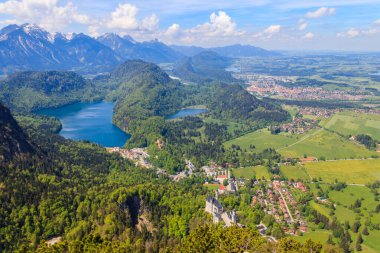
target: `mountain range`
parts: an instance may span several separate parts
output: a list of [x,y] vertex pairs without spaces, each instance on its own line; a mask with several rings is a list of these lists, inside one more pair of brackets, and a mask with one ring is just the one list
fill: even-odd
[[29,24],[22,25],[8,25],[0,30],[0,72],[5,74],[23,70],[71,70],[82,73],[96,73],[109,71],[119,64],[129,59],[139,59],[150,62],[159,63],[177,62],[187,56],[192,56],[206,50],[216,52],[222,56],[235,57],[258,56],[264,57],[278,55],[277,53],[252,46],[235,45],[224,47],[206,49],[201,47],[175,46],[169,46],[157,40],[138,42],[129,36],[121,36],[111,33],[107,33],[97,38],[94,38],[82,33],[75,34],[50,33],[37,25]]

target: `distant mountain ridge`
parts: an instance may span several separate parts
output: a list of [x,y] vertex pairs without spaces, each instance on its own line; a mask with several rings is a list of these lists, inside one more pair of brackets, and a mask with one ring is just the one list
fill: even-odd
[[221,56],[234,58],[241,57],[268,57],[279,56],[282,54],[272,51],[266,50],[262,48],[250,45],[246,45],[236,44],[234,45],[225,46],[221,47],[205,48],[193,46],[182,46],[172,45],[171,47],[175,50],[187,56],[191,57],[196,55],[204,51],[211,51],[217,53]]
[[50,70],[55,69],[61,70],[74,69],[79,70],[89,68],[96,70],[99,66],[103,68],[115,66],[123,60],[113,50],[92,38],[84,34],[73,34],[69,36],[60,33],[52,34],[35,25],[25,24],[20,26],[16,25],[10,25],[0,30],[0,70],[5,73],[23,70]]
[[[187,56],[191,57],[207,49],[199,47],[173,46],[169,46],[157,40],[141,42],[137,42],[127,35],[122,37],[116,34],[107,33],[97,38],[91,37],[82,33],[78,34],[74,34],[50,33],[36,25],[30,24],[24,24],[22,25],[8,25],[0,30],[0,73],[6,74],[18,71],[31,70],[71,70],[82,73],[94,73],[107,72],[113,70],[113,68],[126,60],[133,59],[139,59],[150,62],[157,63],[173,63],[179,61]],[[225,47],[211,48],[206,50],[216,52],[222,56],[231,57],[260,56],[275,56],[279,54],[252,46],[235,45]]]
[[237,82],[237,80],[232,77],[231,73],[225,71],[225,68],[231,64],[232,58],[222,56],[212,51],[201,51],[201,52],[191,57],[186,58],[179,62],[174,66],[173,73],[174,75],[179,77],[179,78],[198,83],[199,82],[206,82],[214,80],[218,80],[226,82]]

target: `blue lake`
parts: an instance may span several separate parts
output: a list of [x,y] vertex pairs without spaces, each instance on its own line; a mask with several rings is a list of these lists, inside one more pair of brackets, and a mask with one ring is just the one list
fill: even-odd
[[185,108],[165,118],[168,119],[172,119],[183,118],[183,117],[195,115],[207,112],[208,110],[204,108]]
[[95,103],[78,103],[57,108],[40,110],[36,113],[44,115],[57,117],[62,122],[62,129],[59,134],[66,138],[76,140],[87,140],[101,145],[105,147],[122,147],[130,137],[130,135],[124,132],[116,126],[112,124],[112,116],[114,103],[108,102],[97,102]]

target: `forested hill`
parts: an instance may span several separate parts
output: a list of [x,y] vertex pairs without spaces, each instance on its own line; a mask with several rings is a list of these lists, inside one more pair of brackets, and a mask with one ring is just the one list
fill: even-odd
[[35,147],[33,146],[24,132],[20,127],[12,116],[8,108],[4,107],[0,102],[0,167],[3,162],[9,161],[16,157],[20,157],[31,154],[35,154],[37,151]]
[[173,71],[174,75],[179,77],[182,79],[190,81],[197,83],[204,82],[209,82],[213,80],[228,82],[237,82],[237,80],[233,78],[229,72],[225,71],[225,68],[230,65],[232,59],[230,58],[221,56],[214,52],[210,51],[204,51],[194,56],[184,59],[176,64]]
[[163,83],[167,83],[171,80],[169,76],[156,65],[152,63],[145,62],[141,60],[130,60],[120,65],[114,70],[110,73],[110,79],[121,83],[125,81],[132,81],[136,82],[135,86],[141,85],[145,82],[149,82],[151,81]]
[[181,108],[183,99],[186,95],[180,82],[173,80],[163,71],[156,65],[137,60],[126,62],[110,74],[110,82],[113,83],[117,80],[120,80],[116,90],[111,92],[111,96],[115,97],[116,101],[114,119],[115,123],[124,129],[128,128],[129,131],[133,131],[142,121],[154,116],[164,117],[173,113]]
[[13,110],[28,112],[43,108],[54,107],[80,101],[85,99],[94,93],[91,83],[87,81],[82,77],[74,72],[58,71],[28,71],[24,72],[19,72],[9,76],[8,78],[0,82],[0,101]]
[[275,104],[266,102],[258,99],[254,96],[247,92],[244,88],[237,84],[219,84],[213,90],[211,98],[208,101],[208,106],[212,115],[217,118],[228,120],[248,121],[260,123],[263,125],[270,123],[276,123],[285,121],[289,119],[289,114],[279,106]]

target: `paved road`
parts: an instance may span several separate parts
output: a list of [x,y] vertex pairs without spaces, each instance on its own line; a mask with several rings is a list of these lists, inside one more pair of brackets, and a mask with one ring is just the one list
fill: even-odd
[[283,200],[285,204],[287,210],[290,216],[292,223],[294,223],[294,220],[291,213],[289,209],[286,201],[284,197],[283,198],[283,194],[282,194],[281,190],[282,189],[278,190],[281,196],[281,197]]

